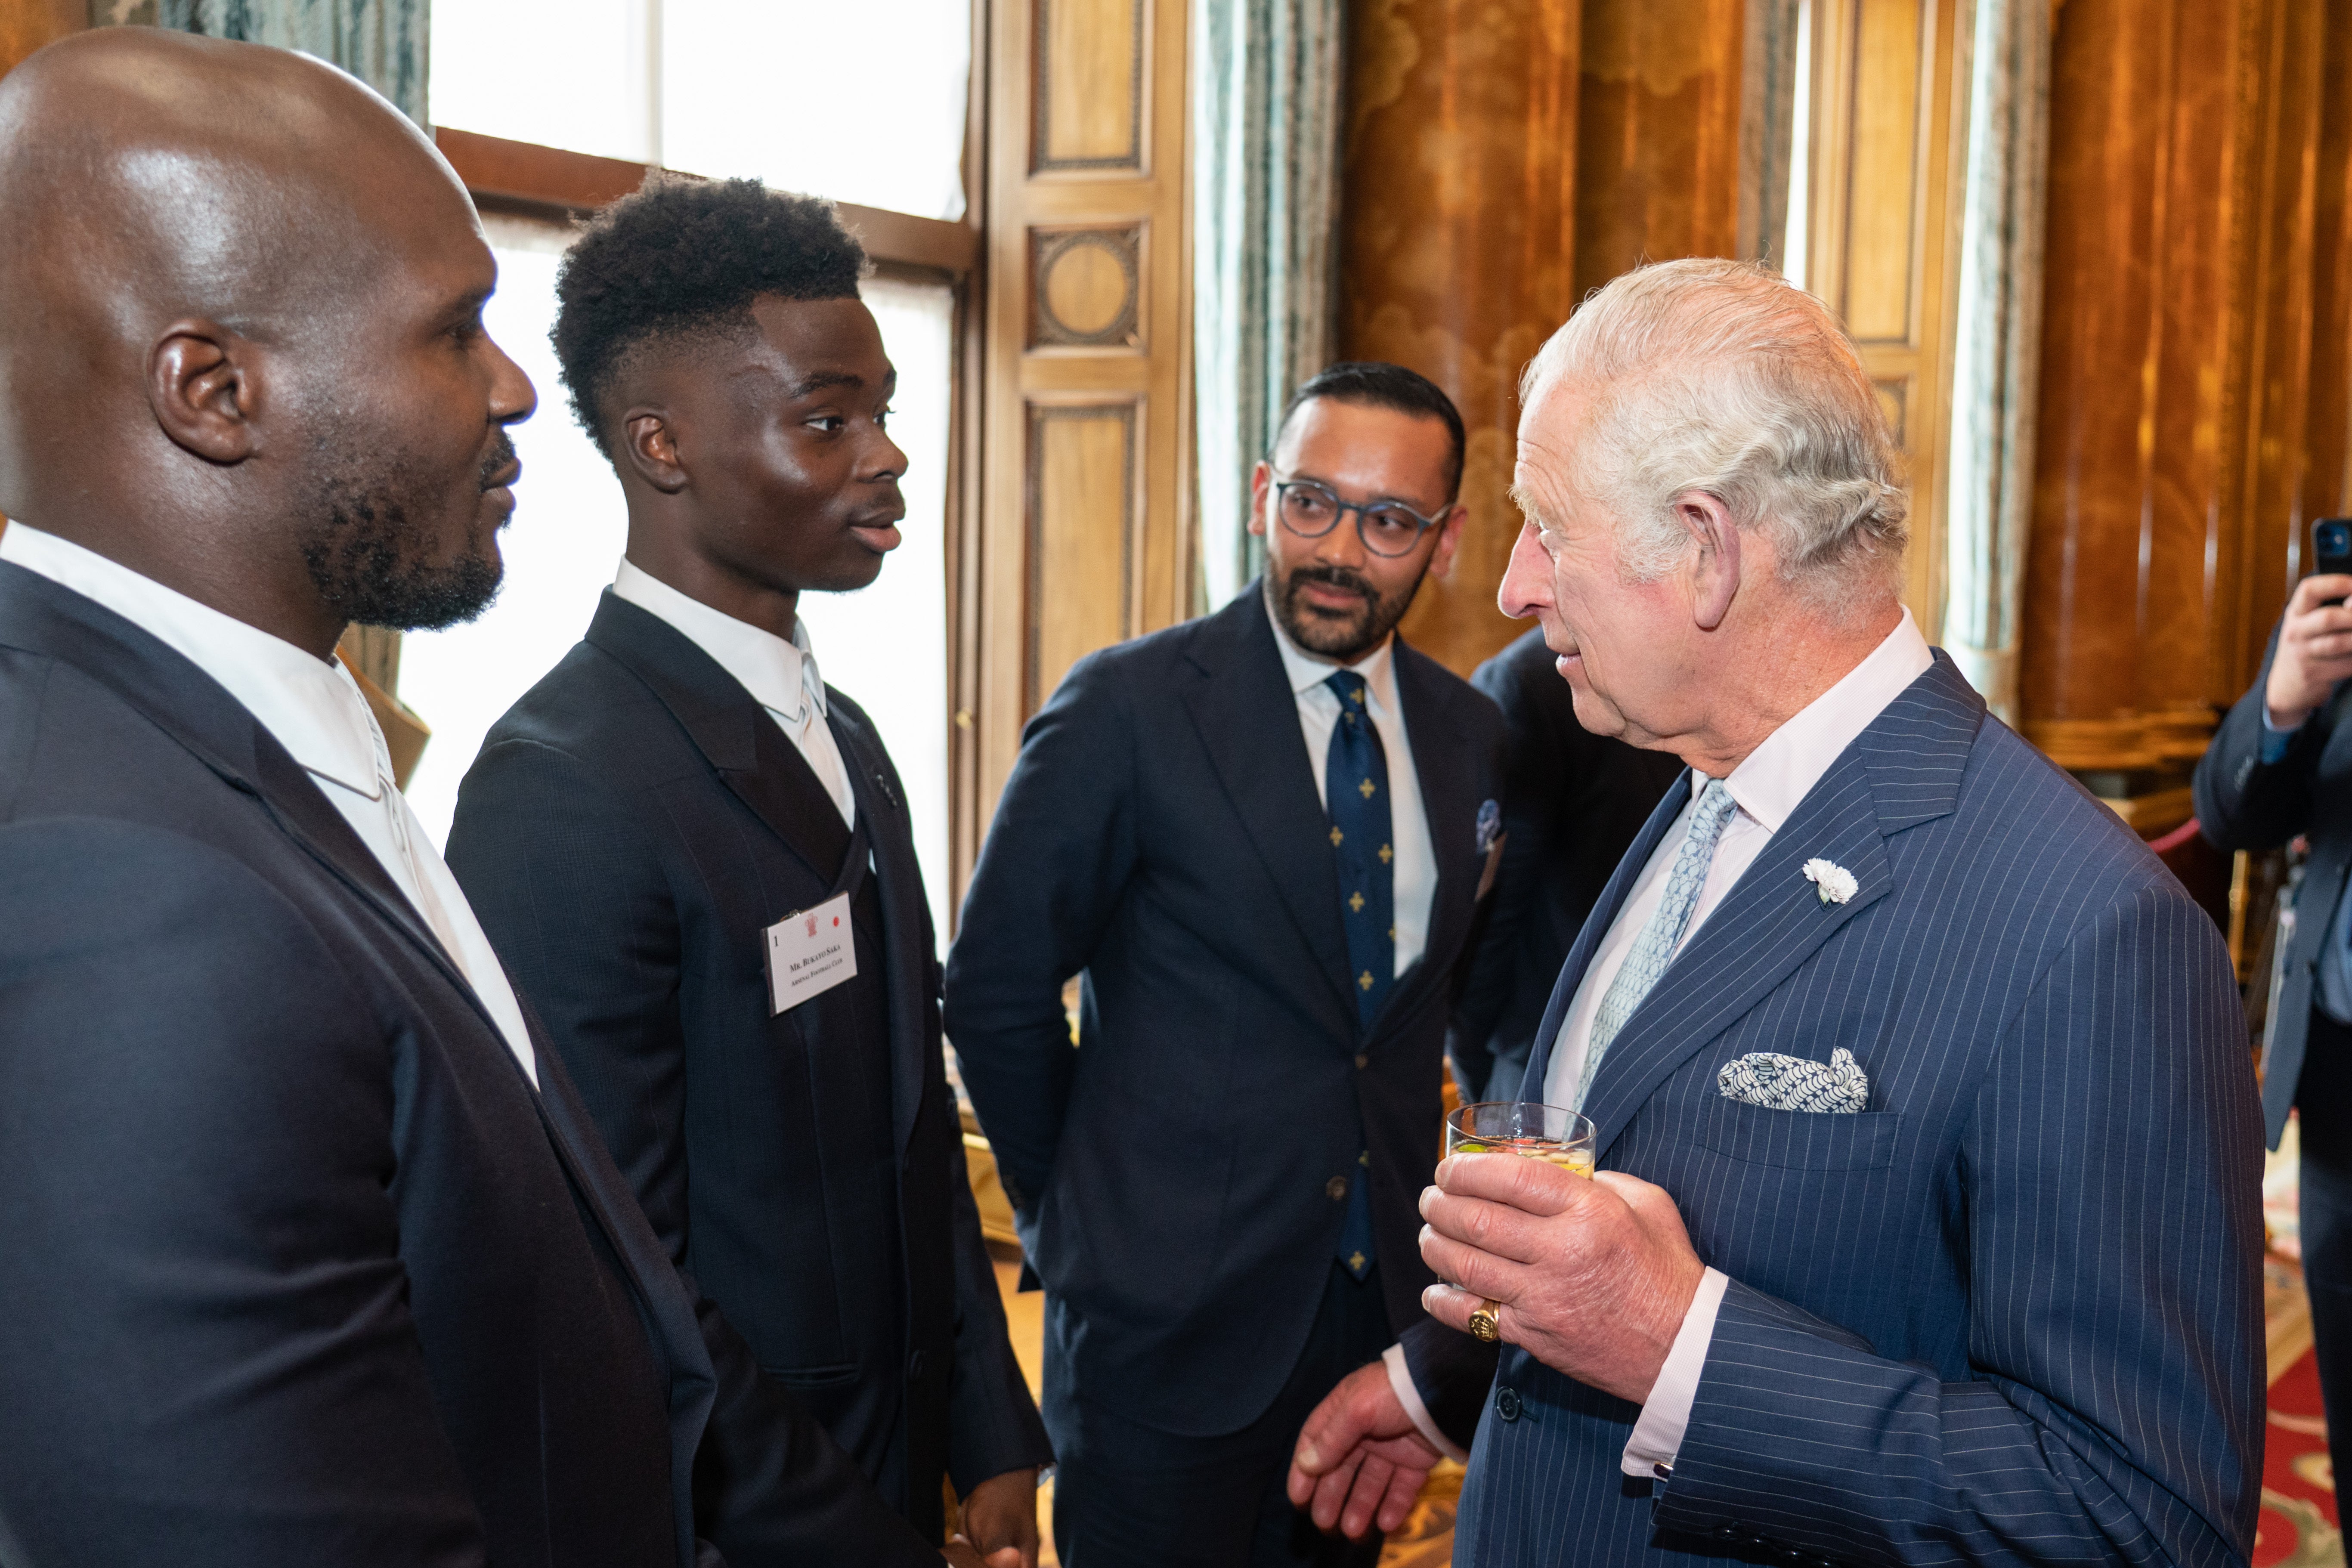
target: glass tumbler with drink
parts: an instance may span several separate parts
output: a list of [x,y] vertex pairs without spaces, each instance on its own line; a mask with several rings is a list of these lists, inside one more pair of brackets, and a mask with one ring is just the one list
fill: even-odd
[[[1446,1116],[1444,1135],[1446,1154],[1499,1152],[1542,1159],[1589,1180],[1595,1169],[1596,1131],[1590,1119],[1566,1108],[1536,1102],[1501,1101],[1466,1104]],[[1482,1342],[1494,1343],[1499,1336],[1499,1302],[1486,1298],[1468,1321],[1470,1332]]]
[[1594,1173],[1595,1128],[1589,1119],[1565,1108],[1535,1102],[1499,1101],[1465,1104],[1448,1115],[1445,1121],[1445,1153],[1507,1152],[1544,1159],[1587,1178]]

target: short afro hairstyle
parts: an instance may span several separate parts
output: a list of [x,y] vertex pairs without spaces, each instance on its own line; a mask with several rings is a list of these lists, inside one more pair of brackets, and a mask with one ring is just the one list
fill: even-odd
[[551,335],[575,416],[609,460],[614,455],[600,419],[600,407],[632,353],[655,341],[751,331],[752,303],[763,294],[806,300],[856,298],[868,262],[861,244],[842,226],[832,202],[770,190],[756,179],[708,180],[657,174],[638,191],[610,205],[587,224],[561,263],[556,284],[558,312]]
[[1298,386],[1285,406],[1276,432],[1277,442],[1302,405],[1316,399],[1384,408],[1411,416],[1436,419],[1447,429],[1450,446],[1445,481],[1449,504],[1457,499],[1465,461],[1465,426],[1451,396],[1429,379],[1406,367],[1384,362],[1339,362],[1328,366]]

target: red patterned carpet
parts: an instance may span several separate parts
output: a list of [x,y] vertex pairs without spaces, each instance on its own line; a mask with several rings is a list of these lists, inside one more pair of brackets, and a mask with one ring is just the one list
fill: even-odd
[[2308,1305],[2301,1281],[2297,1205],[2299,1129],[2291,1117],[2281,1148],[2268,1158],[2263,1184],[2264,1218],[2272,1253],[2265,1265],[2265,1299],[2270,1385],[2262,1506],[2253,1563],[2256,1568],[2344,1568],[2346,1561],[2310,1332]]
[[2339,1568],[2346,1563],[2314,1356],[2307,1349],[2271,1384],[2262,1511],[2253,1562],[2256,1568]]

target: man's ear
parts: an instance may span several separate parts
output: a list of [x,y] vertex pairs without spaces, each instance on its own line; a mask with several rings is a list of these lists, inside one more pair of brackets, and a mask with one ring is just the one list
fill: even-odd
[[1428,572],[1442,581],[1449,579],[1461,536],[1469,514],[1466,507],[1457,502],[1447,509],[1437,526],[1437,540]]
[[261,449],[260,435],[254,423],[262,404],[261,352],[250,342],[209,319],[189,319],[174,322],[164,331],[151,352],[147,371],[147,390],[152,409],[161,428],[176,445],[207,461],[225,466],[242,462]]
[[1247,528],[1250,533],[1264,537],[1266,531],[1267,500],[1272,487],[1271,466],[1262,458],[1254,467],[1251,478],[1252,508]]
[[677,494],[688,487],[690,477],[681,462],[667,409],[640,406],[630,408],[622,418],[622,454],[631,471],[646,483],[665,494]]
[[1698,547],[1693,579],[1693,618],[1702,630],[1713,631],[1722,624],[1739,589],[1741,578],[1741,535],[1737,525],[1720,499],[1702,491],[1689,490],[1675,498],[1674,512]]

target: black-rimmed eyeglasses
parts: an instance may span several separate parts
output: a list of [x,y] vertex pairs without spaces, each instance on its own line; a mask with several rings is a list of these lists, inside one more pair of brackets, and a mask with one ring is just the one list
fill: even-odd
[[1327,486],[1313,480],[1276,480],[1276,510],[1285,527],[1302,538],[1319,538],[1330,532],[1349,512],[1356,513],[1358,536],[1369,552],[1391,559],[1411,553],[1425,531],[1437,525],[1439,519],[1425,517],[1399,501],[1385,500],[1366,504],[1346,503]]

